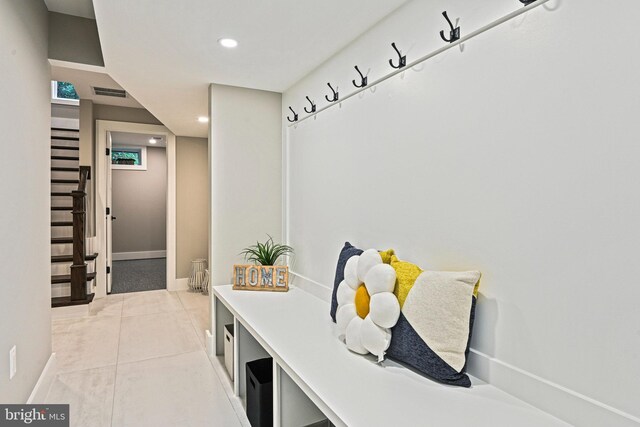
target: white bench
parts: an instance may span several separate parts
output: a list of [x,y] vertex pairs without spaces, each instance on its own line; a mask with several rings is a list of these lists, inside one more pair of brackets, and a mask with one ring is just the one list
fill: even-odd
[[376,364],[374,356],[364,357],[350,352],[337,337],[337,329],[329,317],[329,304],[298,288],[292,288],[288,293],[233,291],[231,286],[213,287],[213,304],[215,351],[219,357],[223,354],[224,325],[233,322],[235,326],[234,343],[234,394],[244,401],[245,395],[245,364],[254,359],[270,356],[274,359],[274,426],[297,427],[307,425],[326,417],[336,426],[363,427],[384,426],[459,426],[516,427],[566,426],[567,424],[536,408],[476,378],[472,378],[473,386],[467,389],[439,384],[389,360],[380,365]]

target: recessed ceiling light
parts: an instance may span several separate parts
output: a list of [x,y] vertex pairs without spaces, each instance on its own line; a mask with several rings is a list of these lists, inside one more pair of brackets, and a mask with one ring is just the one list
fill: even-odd
[[209,118],[205,116],[199,116],[198,118],[198,122],[203,123],[207,123],[209,120]]
[[233,48],[237,47],[238,43],[236,40],[229,38],[222,38],[218,40],[218,43],[222,46],[228,48]]
[[153,137],[149,139],[149,143],[151,144],[155,144],[159,141],[155,138]]

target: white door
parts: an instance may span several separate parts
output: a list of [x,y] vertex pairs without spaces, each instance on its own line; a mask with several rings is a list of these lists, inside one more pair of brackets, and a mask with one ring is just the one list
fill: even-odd
[[[112,236],[112,222],[115,218],[112,211],[112,179],[111,156],[107,157],[107,181],[106,204],[107,208],[106,215],[106,257],[107,273],[106,277],[107,283],[107,293],[111,293],[112,283]],[[107,131],[107,139],[106,141],[108,153],[111,153],[112,145],[112,140],[111,133]]]

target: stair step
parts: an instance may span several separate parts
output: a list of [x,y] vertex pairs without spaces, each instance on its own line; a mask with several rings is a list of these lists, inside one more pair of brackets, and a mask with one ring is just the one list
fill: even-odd
[[52,308],[69,306],[84,305],[91,303],[94,297],[93,293],[87,295],[87,299],[78,301],[71,301],[70,296],[62,297],[55,297],[51,299],[51,304]]
[[52,178],[51,183],[58,184],[78,184],[79,182],[79,180],[75,179],[53,179]]
[[51,196],[64,196],[71,197],[72,195],[72,193],[70,192],[51,192]]
[[[72,262],[73,260],[73,256],[71,255],[57,255],[51,257],[51,262],[53,263],[68,262]],[[85,256],[85,260],[88,261],[92,261],[96,259],[98,255],[99,254],[95,253],[93,254],[88,254]]]
[[51,243],[54,244],[64,244],[73,243],[73,238],[71,237],[53,237],[55,238],[51,238]]
[[75,132],[79,132],[79,129],[60,128],[57,127],[51,127],[51,130],[54,131],[58,131]]
[[79,147],[75,146],[68,146],[52,145],[51,148],[53,150],[66,150],[79,151]]
[[53,206],[52,205],[51,210],[56,211],[67,211],[71,212],[73,209],[73,207],[69,206]]
[[51,171],[64,172],[79,172],[79,168],[67,167],[51,167]]
[[[65,283],[70,283],[71,279],[71,275],[53,275],[55,276],[51,276],[51,282],[52,284]],[[91,281],[95,279],[95,272],[91,273],[87,273],[87,281]]]
[[56,156],[51,156],[51,159],[54,160],[72,160],[79,161],[79,157],[64,156],[60,156],[54,155]]
[[51,224],[52,227],[68,227],[73,226],[73,222],[71,221],[52,221]]
[[75,137],[59,136],[53,136],[52,134],[51,139],[63,140],[70,141],[79,141],[79,137]]

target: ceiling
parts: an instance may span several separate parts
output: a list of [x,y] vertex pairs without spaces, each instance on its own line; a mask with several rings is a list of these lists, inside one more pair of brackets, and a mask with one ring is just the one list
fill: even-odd
[[97,95],[94,92],[93,87],[100,87],[114,89],[123,89],[110,76],[104,73],[81,70],[55,65],[55,61],[51,61],[51,75],[52,80],[67,82],[72,83],[81,99],[87,99],[92,101],[96,104],[101,104],[137,108],[144,108],[135,99],[128,94],[126,98],[122,98]]
[[[318,1],[282,0],[261,1],[249,0],[93,0],[106,71],[146,108],[177,135],[207,137],[208,125],[196,122],[197,116],[208,116],[208,84],[214,83],[281,92],[285,90],[407,0],[328,0]],[[238,39],[239,47],[230,50],[222,47],[216,41],[224,36]],[[84,3],[90,0],[48,0],[47,3]]]
[[[80,96],[98,103],[138,107],[143,106],[177,135],[207,137],[209,125],[197,122],[197,116],[208,116],[208,84],[214,83],[280,92],[284,91],[407,0],[326,0],[314,2],[295,0],[261,1],[237,0],[44,0],[50,11],[96,19],[102,47],[106,74],[53,67],[54,79],[73,82]],[[113,78],[133,97],[125,100],[95,96],[90,86],[120,87]],[[216,41],[224,36],[238,40],[239,46],[231,50],[221,47]],[[94,83],[99,79],[105,83]]]
[[[166,142],[164,136],[159,135],[143,134],[135,133],[115,132],[111,132],[112,140],[112,145],[119,146],[129,147],[134,146],[146,146],[155,147],[166,148]],[[150,144],[149,141],[153,136],[159,141],[155,144]]]
[[62,13],[91,19],[95,19],[93,5],[91,0],[44,0],[45,3],[49,11]]

